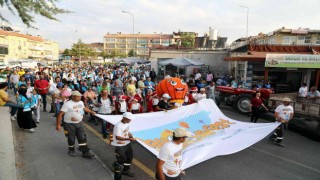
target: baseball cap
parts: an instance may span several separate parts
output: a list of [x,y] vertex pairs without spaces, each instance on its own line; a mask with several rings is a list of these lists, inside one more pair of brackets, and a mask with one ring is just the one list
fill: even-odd
[[133,116],[134,115],[130,112],[126,112],[123,114],[123,118],[126,118],[132,120],[134,119]]
[[70,95],[75,96],[82,96],[82,94],[78,91],[72,91],[72,94]]
[[57,88],[62,87],[65,85],[61,82],[60,81],[57,85]]
[[201,88],[200,91],[205,91],[205,88]]
[[287,102],[291,102],[291,99],[287,97],[286,97],[282,99],[284,100],[282,101]]
[[172,97],[168,96],[170,95],[166,93],[165,94],[164,93],[162,97],[164,98],[166,98],[170,99]]
[[189,137],[193,136],[193,134],[185,129],[183,128],[178,128],[173,131],[175,132],[173,132],[175,137]]

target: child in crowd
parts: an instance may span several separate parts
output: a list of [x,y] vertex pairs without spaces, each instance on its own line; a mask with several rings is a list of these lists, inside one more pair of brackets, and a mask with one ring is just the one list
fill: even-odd
[[127,112],[128,108],[128,106],[126,100],[127,97],[125,95],[121,95],[119,98],[119,101],[117,102],[116,103],[117,114],[122,114],[126,112]]
[[130,112],[133,114],[136,114],[141,113],[142,106],[141,105],[139,102],[140,101],[136,98],[134,98],[131,102],[130,104],[129,111]]
[[36,89],[33,89],[32,93],[31,98],[33,105],[32,110],[35,116],[36,123],[39,123],[40,121],[40,114],[41,100],[41,96],[38,94]]

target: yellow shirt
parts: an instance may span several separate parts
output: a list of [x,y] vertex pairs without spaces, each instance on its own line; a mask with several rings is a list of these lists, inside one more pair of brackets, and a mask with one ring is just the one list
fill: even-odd
[[3,97],[8,97],[7,91],[6,93],[4,90],[0,89],[0,106],[4,106],[6,103],[3,99]]
[[127,90],[128,95],[130,91],[131,92],[134,94],[136,93],[136,89],[135,84],[128,84],[126,88]]
[[17,72],[20,77],[25,74],[25,71],[19,71]]

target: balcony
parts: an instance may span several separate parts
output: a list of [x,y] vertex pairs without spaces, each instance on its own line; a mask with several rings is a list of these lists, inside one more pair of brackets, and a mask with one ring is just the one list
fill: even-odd
[[34,58],[44,58],[46,56],[42,55],[34,54],[33,55],[29,55],[29,57]]
[[42,51],[45,49],[43,47],[37,46],[30,46],[29,49],[32,50]]

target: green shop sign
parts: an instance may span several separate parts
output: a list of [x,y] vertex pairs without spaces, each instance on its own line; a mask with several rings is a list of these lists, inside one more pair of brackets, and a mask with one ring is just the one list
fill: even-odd
[[294,68],[320,68],[320,55],[315,55],[295,54],[266,54],[265,67],[275,67]]

